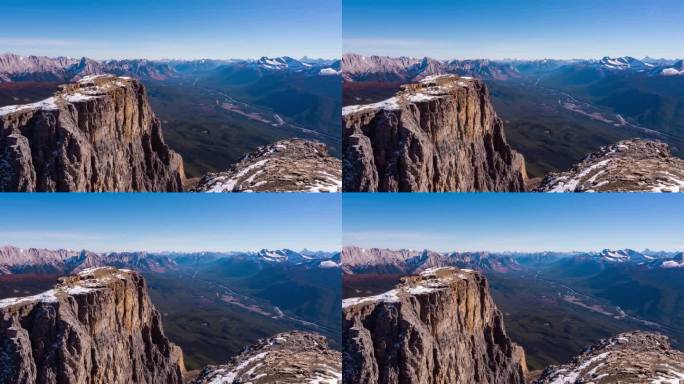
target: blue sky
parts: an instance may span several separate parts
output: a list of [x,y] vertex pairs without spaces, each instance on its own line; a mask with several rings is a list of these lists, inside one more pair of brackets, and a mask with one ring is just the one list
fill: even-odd
[[428,2],[411,0],[343,0],[343,51],[364,54],[444,58],[599,58],[606,55],[615,56],[623,55],[680,58],[684,57],[684,45],[680,43],[684,30],[684,2],[680,0],[486,0],[432,0]]
[[343,198],[343,244],[384,248],[432,249],[439,251],[568,251],[575,250],[582,251],[631,248],[635,249],[684,250],[684,205],[681,196],[666,194],[485,194],[436,194],[414,193],[410,194],[345,194]]
[[82,0],[3,0],[0,4],[1,23],[0,34],[0,52],[54,56],[89,57],[97,59],[120,58],[252,58],[287,55],[331,58],[340,56],[341,40],[341,7],[340,0],[147,0],[90,1]]
[[220,194],[216,195],[196,194],[75,194],[4,194],[0,200],[0,209],[3,219],[0,223],[0,245],[14,245],[20,247],[86,249],[100,252],[107,251],[139,250],[158,251],[191,251],[206,250],[213,251],[275,249],[286,248],[294,249],[339,250],[341,241],[340,194]]

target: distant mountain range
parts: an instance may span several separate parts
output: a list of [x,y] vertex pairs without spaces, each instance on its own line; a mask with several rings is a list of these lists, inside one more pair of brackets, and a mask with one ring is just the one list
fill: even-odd
[[283,71],[300,72],[315,75],[338,75],[340,68],[340,60],[315,59],[303,58],[298,60],[287,56],[273,58],[263,57],[257,60],[214,60],[210,59],[194,60],[158,60],[136,59],[112,60],[95,60],[85,57],[78,59],[65,57],[27,56],[22,56],[10,53],[0,54],[0,83],[5,82],[31,81],[44,82],[66,82],[76,80],[88,75],[99,74],[111,74],[121,76],[132,76],[143,79],[163,80],[175,78],[190,74],[209,71],[222,67],[235,67],[243,70],[264,71]]
[[421,59],[405,57],[367,56],[351,53],[343,55],[342,62],[342,76],[347,81],[360,81],[407,82],[419,80],[427,76],[438,74],[456,74],[462,76],[472,76],[485,79],[502,80],[555,71],[563,68],[588,69],[600,72],[607,71],[625,71],[641,73],[651,76],[671,76],[684,74],[684,64],[682,60],[651,59],[651,58],[638,59],[628,56],[612,58],[607,56],[597,60],[492,60],[486,59],[464,60],[438,60],[426,57]]
[[342,268],[345,273],[376,273],[413,274],[431,268],[448,266],[471,269],[487,272],[505,273],[526,270],[531,268],[556,266],[560,269],[572,270],[573,266],[580,266],[601,271],[607,265],[620,265],[651,269],[658,268],[668,269],[684,267],[684,255],[680,252],[661,252],[645,251],[641,252],[629,249],[617,250],[606,249],[599,252],[540,252],[536,253],[492,252],[438,252],[427,250],[394,250],[374,248],[369,249],[353,246],[345,246],[342,251]]
[[268,250],[264,249],[254,252],[210,252],[176,253],[122,252],[97,253],[86,250],[77,251],[73,250],[54,250],[30,248],[26,249],[10,246],[1,246],[0,251],[0,275],[32,273],[51,274],[71,274],[87,268],[107,266],[134,269],[143,272],[166,272],[193,265],[203,265],[223,261],[249,263],[258,266],[265,266],[274,264],[299,266],[307,268],[339,268],[340,253],[306,250],[299,252],[287,249],[279,250]]

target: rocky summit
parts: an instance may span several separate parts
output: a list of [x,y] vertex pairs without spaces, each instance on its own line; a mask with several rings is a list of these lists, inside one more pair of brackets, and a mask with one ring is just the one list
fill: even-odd
[[684,382],[684,353],[671,348],[667,337],[659,334],[638,331],[621,334],[615,337],[603,340],[588,349],[569,364],[558,366],[552,366],[544,370],[540,378],[532,383],[537,384],[566,384],[587,383],[602,384],[615,383],[632,384],[651,383],[655,384],[678,383]]
[[418,83],[404,85],[401,91],[391,98],[374,104],[347,106],[343,108],[343,149],[344,191],[524,191],[527,178],[523,156],[511,149],[506,140],[503,124],[494,111],[487,88],[482,80],[452,75],[427,76]]
[[246,155],[237,163],[225,172],[211,173],[203,177],[195,188],[196,191],[205,192],[341,192],[342,169],[340,160],[329,156],[325,145],[319,142],[299,139],[288,139],[261,147]]
[[19,384],[79,384],[83,383],[104,384],[174,384],[183,382],[184,365],[181,349],[167,340],[162,328],[161,317],[150,301],[144,279],[135,272],[110,268],[86,269],[75,276],[66,277],[53,289],[34,296],[0,300],[0,382]]
[[76,83],[66,85],[52,97],[33,104],[0,107],[0,191],[181,191],[184,178],[182,158],[165,144],[160,123],[151,109],[144,86],[131,78],[106,75],[86,76]]
[[340,352],[329,349],[325,337],[315,334],[295,331],[281,334],[259,341],[234,358],[226,365],[206,367],[192,384],[220,384],[241,383],[264,384],[276,383],[291,384],[307,383],[330,384],[341,384],[342,376],[342,364]]
[[545,192],[684,192],[684,160],[672,156],[667,144],[649,140],[634,139],[622,141],[615,144],[603,147],[598,151],[589,155],[582,161],[566,172],[548,174],[536,190]]
[[343,379],[346,384],[402,383],[513,384],[524,383],[527,372],[524,351],[510,340],[505,331],[502,315],[491,298],[487,281],[482,274],[470,270],[447,267],[426,270],[419,275],[404,278],[402,283],[392,290],[376,296],[344,299],[343,304]]

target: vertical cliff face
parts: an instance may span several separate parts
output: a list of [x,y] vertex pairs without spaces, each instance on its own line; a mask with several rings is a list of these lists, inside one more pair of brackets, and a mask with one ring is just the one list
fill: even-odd
[[651,383],[655,384],[680,383],[684,381],[684,353],[671,348],[668,337],[658,334],[638,331],[625,333],[606,339],[591,347],[569,364],[548,367],[533,384],[564,384],[585,383],[604,384],[617,383],[632,384]]
[[482,81],[464,77],[447,75],[427,77],[419,83],[407,85],[396,96],[376,104],[343,107],[343,123],[344,127],[343,190],[348,191],[521,191],[525,189],[526,175],[523,156],[511,149],[506,140],[502,122],[495,113],[486,87]]
[[315,334],[295,331],[279,334],[273,337],[261,340],[248,348],[225,365],[206,367],[192,384],[242,383],[263,384],[277,383],[288,384],[310,383],[327,384],[340,384],[342,379],[342,364],[340,352],[329,349],[326,340],[323,336]]
[[393,290],[377,296],[343,300],[343,338],[344,342],[343,361],[343,379],[345,383],[444,383],[513,384],[525,382],[526,364],[522,348],[511,342],[505,331],[502,315],[496,307],[489,293],[488,284],[484,276],[476,272],[446,267],[428,270],[417,276],[407,278]]
[[184,176],[181,156],[170,150],[163,140],[160,122],[152,112],[143,84],[129,78],[103,75],[87,77],[75,84],[68,85],[54,96],[37,103],[0,108],[0,191],[181,191]]
[[53,289],[36,296],[0,300],[0,383],[33,384],[109,383],[170,384],[181,383],[184,369],[181,349],[170,343],[163,333],[160,315],[153,306],[148,296],[146,284],[141,276],[131,271],[108,268],[84,270],[76,276],[69,277]]

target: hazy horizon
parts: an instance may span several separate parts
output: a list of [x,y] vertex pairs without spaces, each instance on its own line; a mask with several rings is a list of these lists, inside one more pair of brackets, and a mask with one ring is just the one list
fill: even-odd
[[428,249],[439,251],[467,250],[497,252],[537,252],[550,251],[563,252],[618,249],[683,251],[684,241],[681,236],[684,231],[684,206],[679,204],[678,197],[668,194],[508,194],[504,193],[442,194],[421,193],[417,194],[344,194],[343,199],[343,245],[354,245],[366,248],[413,249]]
[[23,248],[34,248],[88,250],[99,253],[114,251],[185,252],[202,251],[220,252],[231,251],[249,251],[263,249],[304,249],[335,251],[341,248],[341,206],[339,194],[282,194],[278,193],[240,194],[146,194],[142,193],[66,194],[19,194],[6,194],[0,202],[0,209],[4,219],[0,224],[0,243]]
[[[607,56],[584,58],[561,58],[555,57],[533,58],[521,58],[507,57],[501,58],[479,57],[454,57],[438,58],[424,55],[420,56],[385,55],[369,53],[371,54],[363,54],[351,51],[344,51],[342,56],[350,54],[362,55],[367,57],[374,56],[392,58],[401,58],[422,59],[426,58],[440,61],[467,60],[486,60],[503,62],[506,61],[537,61],[546,60],[569,61],[599,61]],[[642,57],[626,54],[623,55],[611,56],[611,58],[624,57],[632,57],[641,60],[658,60],[675,61],[683,59],[679,57],[663,57],[641,56]]]
[[506,58],[535,59],[553,58],[560,59],[585,59],[622,56],[684,58],[684,48],[679,44],[684,16],[684,3],[673,0],[652,1],[642,0],[603,1],[581,0],[570,2],[558,0],[525,0],[514,2],[503,0],[482,1],[474,0],[433,0],[428,7],[423,3],[406,0],[380,0],[372,2],[361,0],[344,0],[342,7],[342,25],[343,51],[371,55],[446,58],[488,58],[498,60]]
[[339,57],[341,44],[341,4],[335,0],[263,0],[258,2],[197,0],[193,1],[171,0],[163,2],[144,2],[129,0],[96,3],[82,0],[71,0],[56,2],[42,2],[19,0],[5,0],[0,5],[0,14],[5,15],[0,40],[0,52],[10,51],[21,55],[87,57],[98,60],[130,58],[163,59],[250,58],[283,56],[325,58]]

